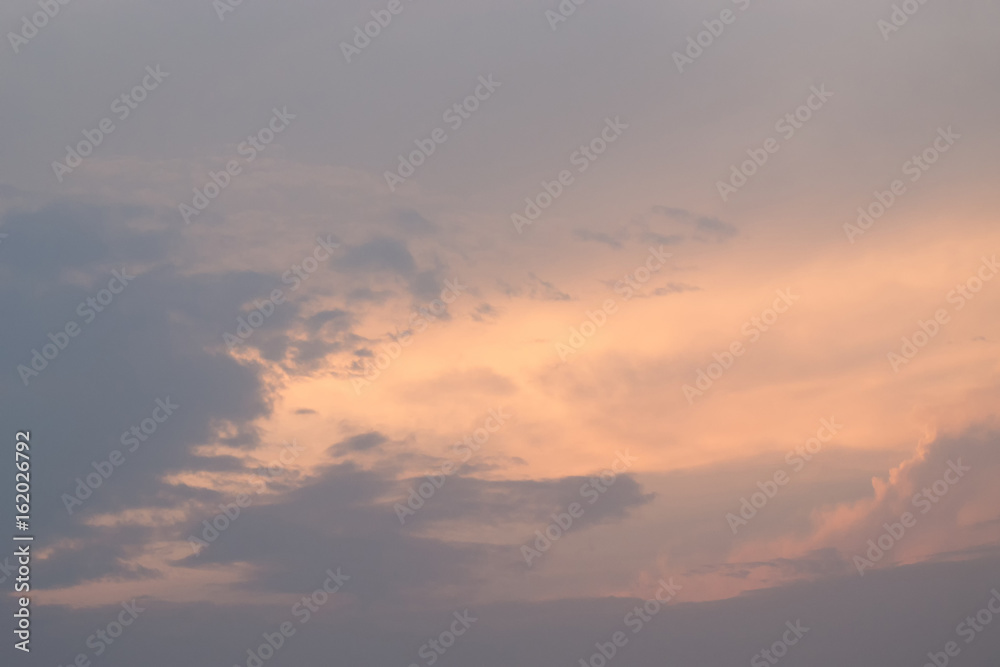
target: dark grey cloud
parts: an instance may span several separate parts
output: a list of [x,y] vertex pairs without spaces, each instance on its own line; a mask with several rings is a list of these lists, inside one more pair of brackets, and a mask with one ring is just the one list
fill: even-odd
[[499,313],[490,303],[483,303],[478,305],[471,315],[472,319],[478,322],[485,322],[495,320]]
[[[368,601],[405,599],[412,595],[432,595],[434,586],[446,581],[471,581],[475,576],[473,565],[482,571],[491,548],[484,545],[465,545],[409,536],[402,531],[391,506],[380,501],[394,486],[392,481],[348,464],[330,467],[314,482],[291,490],[270,504],[249,506],[234,524],[205,550],[181,560],[179,564],[192,567],[240,562],[254,564],[254,576],[246,585],[253,589],[275,591],[294,589],[308,583],[310,574],[336,563],[357,575],[358,583],[352,592]],[[185,536],[198,526],[183,526],[179,534]]]
[[11,239],[1,260],[7,284],[37,282],[42,289],[53,283],[65,284],[67,272],[115,266],[127,262],[134,267],[164,260],[180,243],[178,232],[169,229],[145,230],[137,223],[141,218],[152,214],[151,210],[133,205],[103,205],[70,200],[59,200],[36,209],[7,211],[3,216],[2,229]]
[[396,217],[396,222],[399,228],[404,234],[413,235],[426,235],[437,231],[438,227],[421,215],[418,211],[410,209],[399,210]]
[[502,293],[511,298],[525,298],[546,301],[566,301],[571,300],[571,296],[560,289],[550,282],[538,277],[534,272],[529,272],[527,278],[521,283],[517,285],[511,285],[502,280],[498,279],[497,283]]
[[639,237],[641,241],[668,244],[676,244],[685,239],[705,243],[721,243],[738,235],[739,231],[737,227],[716,217],[701,215],[682,209],[655,205],[650,211],[650,216],[632,222],[640,230]]
[[345,310],[339,309],[327,310],[315,314],[308,318],[307,323],[314,331],[325,328],[330,329],[336,332],[348,330],[352,323],[353,319],[352,314]]
[[34,574],[46,588],[58,588],[88,581],[117,582],[161,577],[162,573],[135,563],[136,558],[141,555],[141,547],[155,535],[149,528],[126,527],[122,528],[101,528],[91,529],[82,548],[59,550],[51,557],[41,561],[36,567]]
[[599,232],[595,232],[583,229],[578,229],[573,232],[576,237],[583,241],[589,241],[607,245],[613,248],[618,249],[622,248],[623,244],[621,240],[613,237],[607,233]]
[[656,296],[661,296],[671,294],[681,293],[695,291],[701,291],[700,287],[690,285],[683,283],[676,283],[672,282],[663,287],[656,288],[652,293]]
[[348,249],[343,258],[336,261],[337,266],[343,270],[355,271],[362,270],[367,272],[395,274],[408,279],[413,276],[417,270],[416,263],[405,242],[391,238],[379,237]]
[[[395,479],[391,468],[377,473],[347,463],[326,468],[317,478],[243,509],[239,518],[214,541],[196,555],[185,557],[178,564],[192,568],[240,562],[254,565],[252,578],[245,585],[255,589],[278,591],[302,585],[304,573],[313,572],[332,559],[360,576],[354,593],[367,600],[398,603],[438,594],[438,588],[470,585],[493,570],[514,571],[521,557],[519,548],[534,527],[545,528],[553,512],[565,512],[570,503],[578,502],[587,508],[577,530],[623,520],[633,510],[653,500],[632,477],[623,474],[599,493],[582,494],[582,487],[601,483],[582,476],[542,481],[494,482],[462,476],[453,476],[411,520],[400,523],[396,503],[407,503],[409,490],[427,479]],[[437,522],[457,522],[504,527],[509,541],[504,545],[470,541],[458,542],[421,536],[422,530]],[[355,435],[329,448],[337,454],[368,452],[385,447],[386,437],[374,432]],[[193,524],[176,526],[178,539],[199,534],[203,527]],[[384,452],[387,461],[400,462],[396,453]]]
[[331,452],[335,454],[341,455],[372,450],[389,440],[383,434],[373,431],[356,435],[341,441],[330,448]]
[[[654,494],[644,492],[638,482],[631,476],[621,475],[603,492],[580,493],[585,486],[592,490],[591,480],[599,478],[571,477],[553,480],[509,481],[491,481],[459,476],[454,477],[414,519],[412,525],[416,526],[423,521],[462,521],[470,523],[484,522],[491,525],[538,524],[541,528],[551,520],[550,515],[556,512],[564,512],[571,503],[579,503],[586,512],[576,525],[582,527],[623,519],[632,510],[653,501]],[[415,486],[427,480],[421,478],[407,480],[408,485]]]
[[[585,660],[618,630],[625,631],[628,641],[618,657],[640,667],[699,664],[744,664],[783,637],[787,621],[808,629],[782,660],[782,664],[830,667],[846,664],[875,667],[891,664],[924,664],[928,652],[940,652],[949,640],[961,646],[961,665],[989,667],[1000,648],[1000,636],[990,625],[969,644],[955,634],[956,625],[985,606],[997,585],[997,557],[957,562],[910,566],[861,578],[848,576],[756,592],[729,600],[702,603],[685,601],[684,578],[674,575],[673,584],[681,586],[675,603],[651,617],[637,634],[622,622],[645,599],[638,597],[577,598],[530,604],[415,600],[411,606],[386,609],[356,595],[370,573],[341,570],[351,577],[335,600],[304,624],[291,613],[291,602],[234,605],[170,603],[145,599],[136,600],[144,611],[105,655],[118,664],[175,665],[179,660],[197,664],[245,664],[246,650],[263,642],[262,632],[271,632],[283,621],[292,620],[297,631],[269,663],[280,666],[306,664],[317,656],[327,656],[332,664],[407,664],[415,660],[419,646],[448,627],[454,611],[469,609],[476,622],[442,659],[442,664],[476,664],[492,667],[514,664],[535,667]],[[122,607],[110,605],[85,610],[46,605],[37,609],[37,624],[50,630],[51,640],[39,644],[32,657],[42,664],[63,664],[79,652],[87,652],[86,638],[113,621]],[[328,564],[305,573],[287,590],[306,595],[321,585],[327,568],[341,565],[333,553]]]
[[348,302],[370,302],[378,304],[383,303],[393,295],[393,292],[386,290],[377,291],[367,287],[359,287],[349,291],[347,295]]
[[[63,201],[37,210],[7,214],[0,228],[15,233],[19,251],[0,253],[0,308],[19,315],[6,325],[0,357],[0,389],[6,406],[39,445],[33,451],[33,468],[46,483],[34,496],[33,517],[47,529],[39,537],[39,547],[59,544],[42,569],[59,568],[52,585],[110,577],[148,576],[149,572],[122,564],[153,534],[139,530],[112,530],[83,525],[82,518],[139,508],[173,508],[184,502],[213,500],[217,493],[165,483],[164,477],[173,473],[235,471],[242,468],[236,458],[196,456],[194,447],[212,442],[220,421],[240,424],[225,444],[251,451],[261,444],[257,433],[245,425],[269,412],[265,389],[253,364],[241,364],[223,352],[222,333],[233,328],[239,305],[271,285],[270,278],[250,272],[223,274],[181,274],[167,259],[175,233],[158,229],[143,210]],[[80,329],[26,386],[16,368],[31,365],[32,349],[41,349],[72,320]],[[100,312],[81,313],[78,306],[106,286],[116,264],[135,276]],[[117,449],[125,460],[92,491],[84,485]],[[151,434],[142,434],[141,423],[151,424],[159,400],[176,406]],[[67,497],[83,495],[82,504],[71,502],[72,516],[67,511]],[[72,547],[60,542],[64,537],[78,542]],[[134,427],[143,437],[141,441],[130,432]]]

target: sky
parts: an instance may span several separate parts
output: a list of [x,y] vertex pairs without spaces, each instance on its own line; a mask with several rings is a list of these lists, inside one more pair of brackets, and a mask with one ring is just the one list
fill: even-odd
[[[16,506],[3,511],[14,535],[30,532],[30,591],[18,590],[17,540],[0,549],[5,665],[478,667],[760,665],[987,667],[1000,652],[1000,419],[1000,276],[996,175],[1000,5],[985,0],[810,3],[776,0],[516,1],[8,0],[0,10],[0,313],[0,409],[5,503],[14,499],[19,450],[30,460],[30,527],[16,528]],[[30,610],[30,636],[13,633],[23,606]]]

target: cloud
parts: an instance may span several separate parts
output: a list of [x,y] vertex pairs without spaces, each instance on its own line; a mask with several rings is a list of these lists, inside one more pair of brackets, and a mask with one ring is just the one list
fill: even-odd
[[550,282],[543,280],[531,272],[523,283],[517,286],[512,286],[501,280],[496,281],[503,294],[511,298],[525,298],[544,301],[567,301],[571,299],[570,295],[562,291]]
[[338,455],[343,455],[358,452],[363,452],[371,450],[378,447],[388,440],[385,436],[377,432],[372,431],[367,433],[359,434],[346,439],[330,447],[330,451]]
[[701,288],[683,283],[676,283],[672,282],[663,287],[657,288],[652,292],[656,296],[661,296],[671,294],[695,291],[699,291]]
[[599,232],[593,232],[588,230],[578,229],[573,232],[575,236],[581,240],[594,242],[603,244],[619,250],[623,246],[622,242],[608,234]]
[[404,242],[394,239],[383,237],[379,237],[351,248],[346,251],[342,259],[336,260],[336,264],[341,270],[356,272],[360,271],[389,273],[408,278],[413,276],[416,271],[416,263]]
[[[682,238],[702,242],[721,243],[738,235],[738,230],[735,226],[716,217],[699,215],[683,209],[660,206],[653,206],[646,215],[635,220],[633,224],[641,230],[640,237],[647,241],[668,244],[677,242]],[[681,233],[668,236],[664,236],[653,230],[654,227],[661,229],[673,229]]]
[[[414,599],[410,606],[390,609],[373,605],[357,593],[373,583],[363,578],[375,573],[341,570],[352,577],[341,591],[305,624],[291,614],[294,598],[262,605],[249,599],[242,605],[176,603],[145,599],[137,601],[145,611],[112,648],[118,660],[158,667],[176,664],[177,660],[235,663],[245,658],[247,649],[263,641],[259,635],[290,619],[297,630],[277,655],[292,665],[326,653],[333,644],[342,655],[355,655],[379,664],[401,664],[415,659],[417,648],[447,627],[455,610],[469,609],[476,622],[447,655],[449,659],[492,667],[513,664],[534,667],[587,658],[616,631],[623,630],[629,642],[622,649],[636,667],[691,664],[736,664],[747,661],[782,638],[789,622],[802,628],[803,636],[787,650],[787,663],[829,667],[845,664],[874,667],[890,664],[921,664],[930,652],[940,652],[948,640],[960,643],[963,664],[985,667],[1000,648],[1000,638],[989,626],[968,645],[954,633],[955,626],[988,602],[1000,559],[993,559],[906,567],[894,572],[876,573],[870,578],[844,577],[764,591],[720,602],[685,603],[684,578],[673,576],[674,585],[681,585],[676,602],[652,615],[640,626],[623,624],[626,617],[655,593],[656,581],[650,581],[643,596],[583,597],[538,603],[458,603],[454,600]],[[122,607],[109,605],[84,609],[54,606],[39,606],[37,621],[52,629],[52,640],[38,646],[38,660],[55,663],[86,649],[83,640],[115,617]],[[321,586],[326,568],[340,565],[333,556],[328,564],[285,584],[298,598]]]

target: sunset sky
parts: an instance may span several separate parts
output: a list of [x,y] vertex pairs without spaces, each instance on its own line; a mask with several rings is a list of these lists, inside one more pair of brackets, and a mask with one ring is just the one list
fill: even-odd
[[[1000,648],[1000,382],[1000,191],[997,187],[1000,5],[989,2],[618,1],[160,1],[9,0],[0,10],[6,50],[0,58],[0,279],[4,498],[14,496],[14,433],[31,431],[31,652],[18,651],[8,631],[3,665],[457,667],[806,665],[810,667],[935,665],[995,666]],[[0,552],[5,614],[17,606],[13,546]],[[130,603],[142,609],[115,639],[112,627]]]

